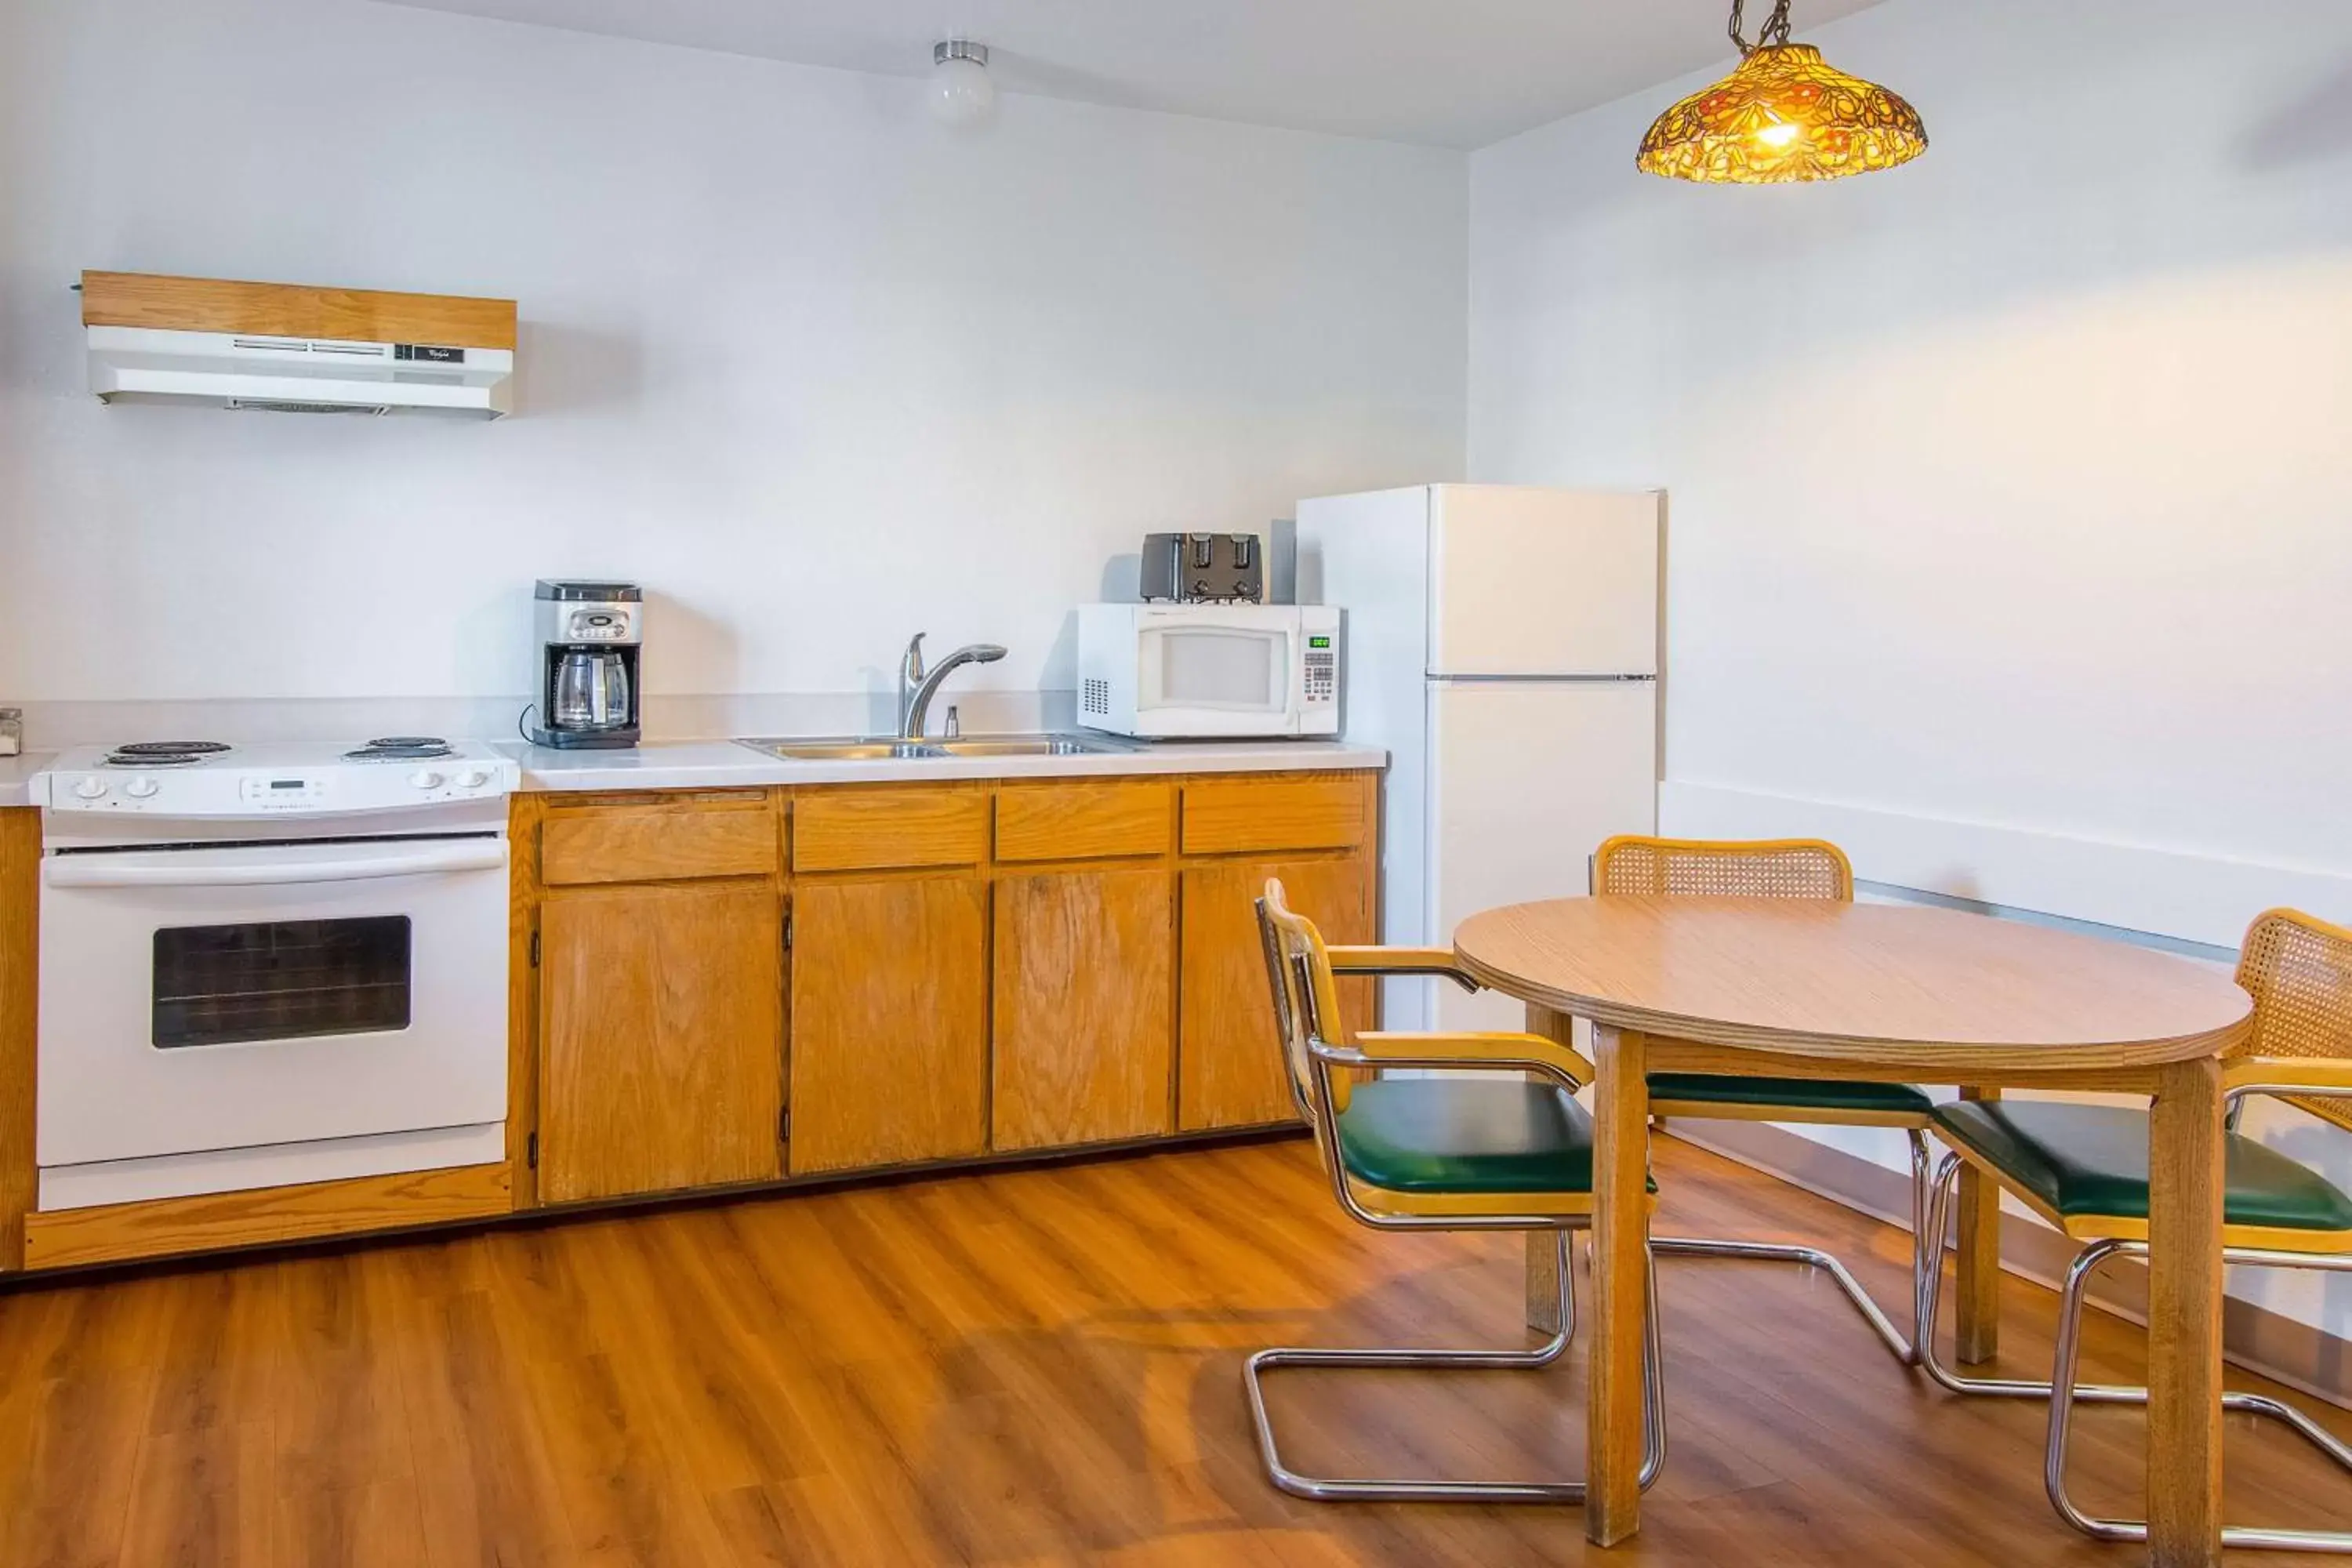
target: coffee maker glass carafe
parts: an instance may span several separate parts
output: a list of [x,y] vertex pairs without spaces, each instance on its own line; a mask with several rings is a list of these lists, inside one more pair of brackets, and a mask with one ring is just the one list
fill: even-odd
[[615,650],[574,648],[564,653],[558,663],[551,702],[551,721],[561,730],[581,731],[602,731],[622,728],[633,721],[627,670],[624,658]]

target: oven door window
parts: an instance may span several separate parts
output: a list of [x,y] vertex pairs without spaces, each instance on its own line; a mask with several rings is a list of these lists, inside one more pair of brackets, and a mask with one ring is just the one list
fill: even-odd
[[162,1049],[403,1029],[409,1025],[413,971],[411,921],[405,915],[171,928],[153,933],[152,1044]]
[[1157,639],[1158,689],[1146,699],[1145,707],[1217,710],[1279,714],[1285,707],[1283,660],[1288,646],[1284,633],[1218,628],[1161,631],[1146,635]]

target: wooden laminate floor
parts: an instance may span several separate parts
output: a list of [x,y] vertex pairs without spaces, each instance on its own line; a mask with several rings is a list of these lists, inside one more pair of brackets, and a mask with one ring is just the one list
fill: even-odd
[[[1293,1564],[2125,1563],[2138,1552],[2081,1541],[2049,1513],[2039,1486],[2041,1406],[1945,1397],[1896,1368],[1826,1283],[1785,1267],[1673,1259],[1662,1265],[1673,1449],[1634,1544],[1589,1553],[1575,1510],[1314,1505],[1281,1497],[1261,1479],[1238,1383],[1241,1356],[1265,1342],[1518,1341],[1517,1238],[1378,1236],[1341,1219],[1304,1143],[1285,1142],[687,1209],[16,1290],[0,1299],[0,1563],[56,1568],[105,1565],[844,1564]],[[1298,1464],[1574,1475],[1581,1454],[1580,1358],[1547,1373],[1282,1374],[1277,1411]],[[1661,1231],[1818,1238],[1845,1254],[1885,1300],[1904,1298],[1903,1236],[1669,1139],[1660,1146]],[[2352,1526],[2352,1482],[2286,1438],[2233,1417],[2228,1448],[2233,1520]],[[2097,1507],[2133,1506],[2141,1449],[2133,1412],[2094,1408],[2082,1417],[2081,1492]],[[2046,1370],[2053,1298],[2007,1281],[2005,1365]],[[2137,1377],[2138,1333],[2095,1313],[2087,1372]]]

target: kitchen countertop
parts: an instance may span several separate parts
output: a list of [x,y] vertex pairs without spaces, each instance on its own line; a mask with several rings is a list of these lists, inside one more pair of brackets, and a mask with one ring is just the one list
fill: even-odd
[[[525,790],[559,791],[749,787],[778,784],[1299,771],[1345,771],[1382,768],[1389,759],[1384,750],[1337,742],[1251,741],[1146,743],[1128,752],[1066,756],[899,759],[856,762],[791,761],[772,757],[729,741],[652,742],[631,750],[564,751],[499,742],[499,749],[520,762]],[[33,752],[0,760],[0,807],[30,805],[29,781],[54,759],[51,752]]]
[[630,750],[557,750],[502,742],[499,748],[520,762],[525,791],[595,791],[1045,777],[1124,776],[1176,773],[1365,770],[1385,767],[1389,757],[1381,749],[1340,742],[1277,741],[1150,742],[1128,752],[1063,756],[925,758],[855,761],[808,761],[778,759],[730,741],[648,742]]
[[0,807],[30,805],[29,783],[34,775],[48,765],[55,753],[47,752],[28,752],[14,757],[0,757]]

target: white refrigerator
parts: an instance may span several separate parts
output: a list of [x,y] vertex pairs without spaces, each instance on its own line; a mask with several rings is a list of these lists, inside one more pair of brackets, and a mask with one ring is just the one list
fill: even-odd
[[[1439,485],[1301,501],[1297,517],[1299,600],[1343,606],[1341,726],[1347,741],[1386,747],[1381,938],[1391,944],[1448,944],[1461,919],[1496,905],[1586,892],[1591,852],[1612,834],[1654,832],[1658,768],[1662,495],[1476,485]],[[1523,1005],[1494,994],[1473,996],[1443,981],[1383,981],[1384,1028],[1520,1028]]]

